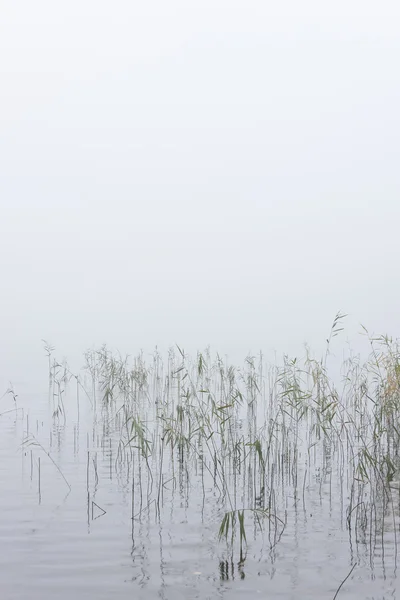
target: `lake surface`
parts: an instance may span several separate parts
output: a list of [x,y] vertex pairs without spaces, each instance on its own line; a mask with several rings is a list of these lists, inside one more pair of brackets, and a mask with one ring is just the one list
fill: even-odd
[[[0,404],[0,564],[2,600],[51,599],[103,600],[136,598],[141,600],[241,599],[333,599],[341,583],[349,575],[337,595],[337,599],[379,599],[400,598],[397,581],[397,547],[400,498],[395,474],[391,479],[391,499],[385,503],[376,480],[361,484],[355,475],[347,438],[341,445],[331,436],[321,435],[313,425],[313,413],[302,424],[276,410],[276,397],[270,394],[280,376],[273,380],[253,364],[236,373],[206,356],[200,373],[198,360],[189,366],[178,353],[163,362],[156,356],[147,368],[137,358],[132,366],[107,354],[86,357],[86,369],[76,377],[64,367],[50,365],[50,381],[44,367],[42,391],[4,395]],[[220,526],[228,511],[235,512],[234,538],[230,526],[219,539]],[[240,544],[240,509],[247,539]],[[232,393],[243,385],[242,397]],[[226,403],[228,397],[237,399],[237,405]],[[209,436],[206,427],[213,428],[218,434]]]

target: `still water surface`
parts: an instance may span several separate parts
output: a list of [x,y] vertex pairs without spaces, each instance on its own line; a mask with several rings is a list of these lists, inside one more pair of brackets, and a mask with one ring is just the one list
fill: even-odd
[[[121,423],[117,411],[94,409],[83,393],[77,403],[77,393],[71,383],[65,395],[65,417],[54,417],[54,398],[46,390],[47,381],[45,372],[43,390],[37,393],[20,393],[17,399],[18,411],[6,412],[15,406],[9,393],[1,399],[0,436],[0,580],[2,600],[61,600],[158,599],[169,600],[270,598],[284,600],[333,599],[337,589],[354,564],[354,570],[339,592],[338,599],[398,599],[396,534],[398,509],[387,517],[382,540],[371,540],[349,535],[345,511],[348,491],[339,477],[334,463],[328,471],[317,451],[295,490],[289,476],[276,479],[276,505],[286,524],[277,543],[272,544],[268,529],[262,536],[253,522],[248,523],[246,558],[241,564],[236,547],[233,553],[228,550],[225,540],[217,540],[222,515],[219,496],[209,475],[194,464],[189,473],[176,462],[173,479],[163,472],[159,503],[154,502],[159,492],[149,494],[149,476],[139,486],[137,458],[121,455]],[[160,475],[153,461],[150,466],[155,480]],[[70,489],[55,465],[60,468]]]

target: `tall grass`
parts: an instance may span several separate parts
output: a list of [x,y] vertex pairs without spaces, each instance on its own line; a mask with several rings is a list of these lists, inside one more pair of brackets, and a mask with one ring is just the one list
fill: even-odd
[[372,336],[364,329],[370,346],[370,357],[364,362],[351,354],[342,364],[340,377],[329,375],[333,340],[342,332],[344,315],[339,313],[334,319],[323,356],[316,359],[306,347],[302,358],[284,357],[280,365],[266,365],[263,356],[248,356],[242,367],[232,365],[207,349],[191,358],[178,346],[170,350],[165,360],[156,350],[147,361],[142,353],[132,359],[112,352],[106,347],[85,353],[85,376],[71,374],[67,366],[54,361],[51,346],[47,346],[55,418],[65,418],[64,386],[69,378],[76,381],[77,391],[84,389],[95,415],[102,414],[118,433],[119,441],[115,470],[128,469],[132,492],[132,527],[147,511],[154,511],[155,519],[161,519],[167,493],[195,486],[200,490],[204,507],[210,494],[218,496],[219,521],[215,523],[215,534],[231,557],[238,556],[239,564],[244,565],[248,545],[259,535],[272,552],[284,534],[288,516],[287,506],[297,505],[306,513],[309,486],[319,472],[319,494],[326,483],[331,491],[333,477],[341,488],[341,500],[350,541],[369,544],[371,552],[383,538],[385,521],[390,518],[395,522],[399,491],[398,477],[400,432],[400,348],[398,342],[386,336]]

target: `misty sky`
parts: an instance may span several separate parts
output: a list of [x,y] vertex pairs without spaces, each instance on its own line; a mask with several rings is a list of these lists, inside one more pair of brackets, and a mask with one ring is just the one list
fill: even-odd
[[361,322],[377,332],[399,335],[400,179],[399,171],[400,107],[400,5],[396,2],[340,1],[158,0],[68,0],[0,0],[0,168],[1,378],[42,361],[41,337],[50,340],[64,356],[104,342],[128,352],[179,343],[190,351],[208,344],[234,357],[259,350],[294,353],[307,341],[314,347],[325,339],[337,310],[349,312],[348,328],[352,342]]

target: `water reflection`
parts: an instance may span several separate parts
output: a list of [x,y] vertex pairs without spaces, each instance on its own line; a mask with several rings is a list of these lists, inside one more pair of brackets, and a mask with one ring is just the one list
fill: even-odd
[[[34,406],[23,405],[21,398],[8,394],[12,409],[6,406],[0,417],[0,486],[0,533],[10,549],[0,560],[9,598],[26,598],[33,580],[38,598],[48,600],[57,588],[61,598],[80,593],[83,598],[117,597],[164,598],[250,597],[267,592],[277,599],[333,597],[341,584],[339,597],[395,598],[400,495],[397,474],[395,434],[387,441],[389,423],[379,438],[376,422],[365,414],[346,424],[340,411],[332,415],[332,398],[315,411],[316,396],[304,399],[299,382],[284,380],[280,394],[267,395],[261,368],[251,359],[242,373],[205,356],[197,364],[187,365],[185,356],[169,354],[167,368],[157,356],[149,368],[140,355],[131,366],[104,351],[88,355],[86,378],[71,374],[66,365],[50,363],[50,392],[39,396]],[[348,400],[345,419],[361,414]],[[282,373],[278,373],[272,388],[282,381]],[[370,432],[376,448],[365,442]]]

